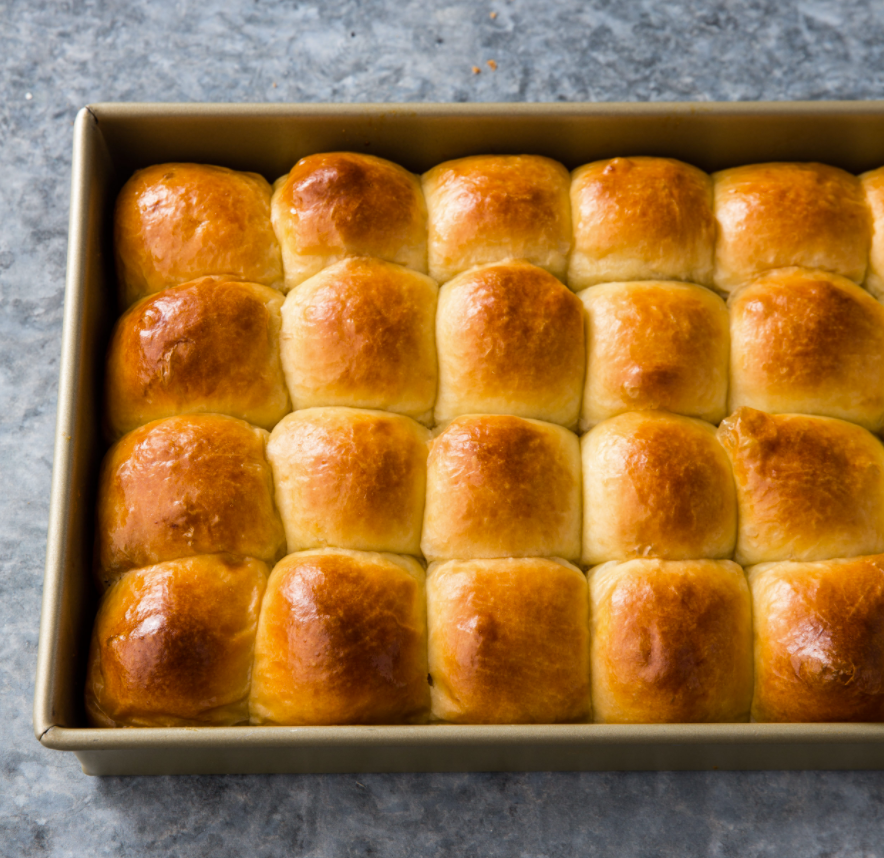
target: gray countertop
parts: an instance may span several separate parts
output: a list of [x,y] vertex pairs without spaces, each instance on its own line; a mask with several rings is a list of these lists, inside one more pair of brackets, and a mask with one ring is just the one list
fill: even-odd
[[63,296],[72,124],[77,108],[94,101],[483,101],[859,99],[884,97],[884,5],[880,2],[610,2],[606,0],[457,0],[443,4],[365,0],[299,2],[155,0],[148,5],[118,0],[0,0],[0,459],[2,466],[0,524],[0,856],[204,855],[567,856],[576,855],[884,856],[884,773],[755,773],[465,774],[138,778],[87,779],[73,757],[43,750],[32,736],[31,715],[53,442]]

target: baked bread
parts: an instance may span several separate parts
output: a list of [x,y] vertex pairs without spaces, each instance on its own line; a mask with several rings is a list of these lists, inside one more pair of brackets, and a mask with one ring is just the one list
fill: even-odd
[[559,560],[534,558],[508,559],[452,561],[430,565],[427,581],[427,600],[432,713],[436,719],[465,724],[546,723],[585,721],[590,716],[588,600],[585,576],[574,566]]
[[752,631],[750,595],[744,571],[734,562],[706,560],[672,561],[636,559],[623,563],[607,563],[592,570],[589,576],[591,630],[591,662],[592,696],[596,723],[682,723],[747,721],[752,697]]
[[589,565],[638,557],[656,557],[674,560],[732,557],[737,531],[737,509],[733,478],[727,455],[716,438],[714,427],[701,421],[663,412],[629,412],[599,424],[581,439],[583,483],[583,563]]
[[580,456],[577,436],[560,426],[507,415],[471,415],[456,418],[431,442],[427,470],[426,502],[421,549],[427,560],[536,556],[554,556],[574,560],[580,557]]
[[437,362],[435,344],[435,316],[438,288],[428,276],[375,258],[353,257],[327,267],[287,295],[282,313],[282,360],[295,409],[336,405],[389,410],[431,423],[437,383]]
[[384,412],[337,407],[307,409],[290,414],[274,428],[268,446],[268,458],[273,468],[277,502],[285,529],[289,554],[318,546],[419,555],[425,492],[428,430],[409,418]]
[[370,155],[345,152],[334,152],[306,156],[273,185],[272,222],[281,247],[285,274],[285,291],[289,291],[324,268],[349,256],[377,257],[423,273],[427,273],[427,221],[426,208],[418,177],[392,162]]
[[714,208],[718,229],[715,251],[714,286],[727,293],[767,271],[793,266],[818,269],[841,275],[857,283],[863,282],[868,261],[871,223],[860,184],[857,178],[835,167],[813,163],[766,163],[727,169],[714,174]]
[[258,558],[272,564],[284,554],[285,542],[281,521],[274,505],[272,473],[264,452],[268,433],[235,418],[214,414],[181,415],[147,424],[126,435],[109,450],[102,463],[98,488],[96,549],[98,585],[104,587],[128,570],[194,555],[225,552]]
[[884,308],[870,294],[847,279],[820,271],[791,268],[766,274],[733,296],[730,303],[731,359],[730,411],[746,406],[772,413],[800,413],[833,417],[855,422],[874,432],[884,427]]
[[120,317],[111,336],[105,372],[105,423],[112,440],[150,421],[185,413],[212,412],[237,417],[270,430],[291,408],[280,361],[279,338],[283,297],[279,291],[265,286],[218,277],[206,277],[144,298]]
[[731,460],[737,493],[739,526],[734,560],[744,565],[784,560],[811,561],[884,552],[884,448],[879,440],[861,427],[837,419],[793,414],[773,415],[743,407],[722,422],[718,435]]
[[248,700],[258,616],[269,570],[262,561],[215,553],[173,560],[129,572],[115,583],[103,598],[95,621],[89,658],[86,691],[86,712],[91,726],[120,727],[228,726],[248,721]]
[[884,721],[884,555],[808,563],[785,562],[758,565],[748,570],[753,602],[755,650],[755,691],[751,713],[754,721],[799,722]]
[[121,304],[126,307],[143,297],[206,275],[228,275],[279,289],[283,284],[282,258],[270,219],[271,187],[259,174],[239,172],[222,167],[187,163],[166,163],[137,171],[124,186],[117,199],[114,220],[114,246]]
[[391,724],[426,720],[429,704],[427,669],[424,570],[412,557],[325,549],[288,555],[273,569],[261,610],[249,706],[251,724],[298,725]]
[[473,413],[498,413],[540,419],[575,429],[580,405],[584,358],[584,328],[582,307],[576,296],[548,272],[521,260],[478,267],[456,277],[440,290],[437,320],[437,345],[439,357],[439,388],[435,412],[436,423],[443,423],[459,415]]
[[569,194],[570,179],[567,170],[557,162],[541,156],[483,155],[444,162],[423,175],[422,184],[428,208],[429,275],[441,284],[474,266],[513,258],[522,259],[545,269],[561,280],[565,278],[571,242],[571,220]]
[[609,283],[584,290],[579,296],[586,310],[587,370],[580,425],[583,432],[601,421],[628,411],[662,409],[718,423],[726,414],[728,380],[729,324],[727,308],[723,300],[708,289],[687,283],[650,281],[627,283]]
[[880,301],[884,296],[884,167],[863,174],[859,177],[871,218],[871,241],[868,267],[863,285]]
[[710,176],[693,166],[669,158],[633,157],[596,161],[573,171],[570,190],[574,237],[568,272],[568,284],[576,291],[604,282],[651,280],[681,280],[711,286],[715,224],[712,208],[712,182]]

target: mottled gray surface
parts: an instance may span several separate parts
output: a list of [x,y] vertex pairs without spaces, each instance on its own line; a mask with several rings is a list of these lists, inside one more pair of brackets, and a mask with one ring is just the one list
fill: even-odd
[[460,0],[442,5],[387,0],[295,2],[69,2],[1,0],[0,9],[0,455],[3,472],[0,511],[0,855],[243,855],[536,856],[603,855],[884,856],[884,773],[755,773],[307,776],[128,779],[87,779],[73,758],[42,750],[31,734],[31,715],[61,327],[72,121],[79,106],[101,100],[225,101],[594,100],[873,98],[884,96],[884,5],[879,2],[579,2],[575,0]]

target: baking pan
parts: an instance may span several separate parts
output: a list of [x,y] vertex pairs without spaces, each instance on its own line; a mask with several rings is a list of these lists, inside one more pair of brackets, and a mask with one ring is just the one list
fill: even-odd
[[553,157],[571,168],[593,160],[616,156],[651,155],[676,157],[709,171],[767,160],[817,160],[857,173],[884,165],[884,101],[843,103],[480,105],[215,105],[100,104],[82,109],[75,124],[69,245],[56,438],[34,711],[35,735],[46,748],[74,752],[89,775],[133,774],[384,771],[884,768],[884,724],[540,725],[525,726],[271,727],[137,729],[87,729],[82,699],[89,639],[96,603],[91,577],[94,499],[98,467],[104,447],[99,428],[102,364],[110,327],[117,314],[110,231],[114,196],[134,169],[165,161],[196,161],[261,172],[272,182],[306,154],[346,149],[383,156],[419,173],[444,160],[476,153],[533,153]]

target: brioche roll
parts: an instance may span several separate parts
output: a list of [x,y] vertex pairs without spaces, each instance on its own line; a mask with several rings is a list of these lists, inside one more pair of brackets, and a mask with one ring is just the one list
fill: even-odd
[[426,208],[418,177],[392,162],[371,155],[343,152],[333,152],[306,156],[274,184],[272,202],[272,224],[280,243],[285,274],[285,291],[289,291],[327,266],[351,256],[377,257],[423,273],[427,273],[427,221]]
[[576,428],[580,405],[584,359],[584,330],[582,305],[574,294],[546,271],[521,260],[479,267],[458,276],[440,290],[437,320],[437,342],[439,357],[439,391],[434,414],[438,424],[465,413],[498,413],[538,419]]
[[124,186],[117,199],[114,220],[114,243],[121,304],[126,307],[143,297],[206,275],[229,275],[279,289],[283,284],[282,259],[270,219],[271,188],[267,181],[258,174],[238,172],[221,167],[186,163],[169,163],[156,165],[137,171]]
[[427,679],[426,623],[423,569],[413,558],[344,550],[324,549],[288,555],[272,570],[259,621],[249,708],[252,724],[312,725],[391,724],[425,720],[430,705]]
[[422,184],[428,208],[429,275],[442,284],[472,266],[512,259],[524,259],[564,280],[571,241],[571,221],[568,171],[560,164],[545,157],[486,155],[468,157],[443,163],[423,175]]
[[799,722],[884,721],[884,555],[806,563],[786,562],[763,564],[748,570],[753,599],[755,650],[755,691],[751,715],[755,721]]
[[712,182],[710,176],[693,166],[669,158],[633,157],[596,161],[573,171],[570,189],[574,237],[568,272],[568,284],[576,291],[599,283],[639,280],[682,280],[711,286],[715,224],[712,208]]
[[577,568],[563,561],[536,558],[452,561],[430,565],[427,582],[427,603],[429,634],[429,660],[433,717],[461,724],[547,723],[585,721],[590,716],[588,599],[585,577]]
[[884,552],[884,450],[880,441],[863,428],[837,419],[791,414],[774,416],[748,408],[741,408],[721,423],[718,436],[732,462],[737,493],[739,526],[734,560],[744,565],[783,560],[811,561]]
[[602,723],[678,723],[747,721],[752,697],[752,631],[750,593],[743,570],[733,562],[706,560],[672,561],[637,559],[622,563],[606,563],[589,573],[592,695],[595,720]]
[[871,241],[868,267],[863,285],[880,301],[884,296],[884,167],[864,174],[859,177],[871,218]]
[[421,549],[428,560],[536,556],[556,556],[576,560],[580,555],[580,456],[577,436],[557,425],[505,415],[471,415],[457,418],[431,442],[427,470],[427,489]]
[[385,412],[344,408],[314,408],[292,413],[277,425],[269,439],[268,454],[275,480],[277,502],[284,524],[289,554],[316,547],[329,547],[419,555],[425,491],[428,431],[410,418]]
[[269,570],[262,561],[221,554],[190,557],[166,562],[129,572],[114,584],[102,600],[93,630],[86,688],[86,711],[91,726],[103,727],[228,726],[248,721],[248,699],[259,610]]
[[580,427],[583,432],[601,421],[628,411],[661,409],[717,423],[725,416],[728,384],[729,322],[726,304],[711,291],[692,284],[650,281],[631,283],[609,283],[584,290],[579,296],[586,310],[587,368]]
[[150,423],[124,436],[107,453],[101,467],[98,490],[96,551],[99,586],[105,587],[127,570],[194,555],[223,552],[255,557],[272,564],[285,553],[283,527],[274,504],[272,474],[264,452],[268,433],[237,419],[215,414],[178,416]]

